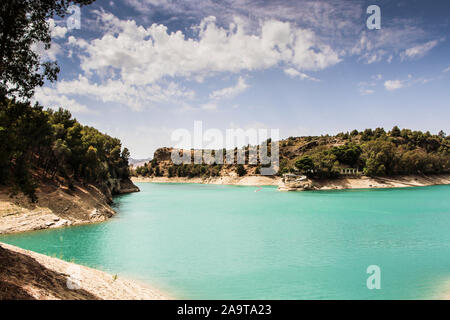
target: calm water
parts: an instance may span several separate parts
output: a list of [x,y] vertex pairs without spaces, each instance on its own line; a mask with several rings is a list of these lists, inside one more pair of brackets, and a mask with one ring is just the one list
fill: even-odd
[[[439,298],[450,291],[450,186],[403,189],[283,193],[271,187],[265,187],[259,192],[253,187],[171,184],[138,184],[142,192],[116,197],[117,216],[108,222],[102,224],[0,237],[1,241],[46,254],[54,255],[115,274],[145,281],[178,298],[291,299],[384,299]],[[366,286],[366,270],[369,265],[378,265],[381,269],[381,290],[368,290]]]

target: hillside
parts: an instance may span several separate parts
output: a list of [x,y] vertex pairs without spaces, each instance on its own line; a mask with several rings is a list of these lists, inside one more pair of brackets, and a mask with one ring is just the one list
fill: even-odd
[[[130,282],[118,276],[113,276],[101,271],[78,265],[12,246],[0,243],[0,300],[128,300],[157,300],[169,298],[156,290],[137,283]],[[68,285],[76,286],[77,290],[71,290]]]
[[103,221],[113,215],[114,211],[110,206],[114,194],[140,191],[129,179],[128,159],[129,155],[128,149],[122,147],[120,140],[106,135],[91,127],[81,125],[68,111],[61,109],[57,111],[45,110],[41,106],[4,98],[0,102],[0,234],[26,231]]
[[[328,181],[345,177],[359,178],[364,177],[393,177],[401,175],[437,175],[450,173],[450,138],[441,131],[438,135],[394,127],[391,131],[387,132],[381,128],[340,133],[335,136],[299,137],[292,137],[279,141],[280,160],[278,173],[280,177],[287,173],[293,173],[305,175],[310,179],[317,181]],[[163,178],[201,179],[206,180],[219,177],[240,177],[258,175],[261,169],[261,164],[253,165],[239,165],[235,163],[213,164],[192,164],[174,165],[171,159],[172,148],[161,148],[156,151],[152,161],[131,171],[134,177]],[[249,147],[245,147],[247,161],[249,156]],[[193,154],[192,150],[181,150],[182,153],[189,152]],[[268,149],[271,150],[271,142]]]

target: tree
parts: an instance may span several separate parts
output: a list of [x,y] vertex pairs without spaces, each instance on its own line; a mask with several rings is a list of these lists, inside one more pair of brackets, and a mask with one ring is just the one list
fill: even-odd
[[314,163],[311,157],[309,156],[305,156],[300,159],[296,161],[295,165],[299,171],[307,175],[307,176],[311,176],[314,173],[315,167]]
[[66,13],[69,6],[73,4],[86,5],[96,0],[8,0],[1,2],[0,7],[0,96],[14,96],[28,98],[33,96],[35,88],[44,84],[44,80],[55,81],[59,70],[57,63],[53,61],[41,61],[41,57],[32,47],[41,42],[47,51],[51,46],[51,33],[49,19],[55,16],[63,17]]
[[363,145],[363,157],[366,161],[366,166],[364,169],[365,174],[370,175],[386,175],[395,174],[396,169],[397,165],[399,159],[398,158],[396,146],[391,142],[386,141],[382,139],[375,139],[377,140],[372,140]]
[[438,134],[439,137],[443,139],[446,137],[446,133],[442,130],[440,130]]
[[391,136],[394,137],[399,137],[401,135],[401,131],[398,126],[394,126],[391,131]]
[[246,171],[243,165],[241,164],[239,164],[236,169],[236,172],[240,177],[245,175],[246,173]]
[[45,176],[52,178],[57,176],[66,180],[71,187],[73,180],[80,180],[101,185],[111,178],[118,179],[124,179],[129,177],[129,171],[128,164],[129,152],[126,148],[121,152],[121,141],[101,133],[93,128],[83,126],[71,116],[70,112],[63,110],[53,111],[49,110],[45,111],[38,105],[32,106],[27,102],[18,102],[13,99],[0,98],[0,184],[17,186],[34,200],[34,190],[37,184],[34,182],[33,175],[38,169]]
[[357,164],[359,160],[360,156],[362,152],[360,146],[350,143],[343,146],[335,147],[334,147],[330,150],[332,154],[334,154],[339,162],[339,163],[348,165],[353,166]]
[[[314,175],[320,178],[335,178],[339,176],[338,162],[336,157],[334,154],[325,151],[321,153],[315,154],[312,159],[314,164]],[[312,176],[311,172],[308,176]]]
[[362,132],[361,137],[361,138],[363,141],[367,141],[369,140],[373,137],[374,133],[373,133],[372,129],[366,129]]
[[174,164],[172,167],[171,165],[168,169],[168,176],[169,178],[174,177],[176,172],[177,168]]

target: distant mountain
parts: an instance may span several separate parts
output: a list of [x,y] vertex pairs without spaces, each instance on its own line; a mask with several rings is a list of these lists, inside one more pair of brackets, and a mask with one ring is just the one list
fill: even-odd
[[146,163],[152,160],[152,158],[140,159],[134,159],[130,158],[129,161],[129,165],[133,167],[134,168],[141,166],[142,166]]

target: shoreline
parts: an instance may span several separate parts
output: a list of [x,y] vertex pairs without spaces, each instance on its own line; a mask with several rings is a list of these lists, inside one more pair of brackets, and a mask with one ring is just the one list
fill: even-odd
[[[36,191],[38,202],[33,204],[28,197],[22,193],[11,195],[11,191],[6,187],[0,188],[0,235],[61,228],[65,227],[92,224],[105,222],[116,214],[115,210],[110,206],[113,198],[111,190],[102,191],[99,187],[91,184],[86,184],[77,183],[70,189],[55,182],[42,182]],[[110,184],[114,184],[115,194],[121,194],[135,192],[140,190],[130,182],[126,181],[122,186],[113,180]]]
[[241,177],[235,176],[220,176],[222,177],[198,178],[193,178],[175,177],[171,178],[165,177],[132,177],[131,179],[133,183],[177,183],[200,184],[225,185],[252,186],[279,186],[282,182],[282,177],[256,176],[245,176]]
[[[442,174],[440,175],[406,175],[391,177],[366,177],[356,178],[352,177],[346,178],[345,177],[332,180],[310,180],[313,186],[310,190],[336,190],[359,189],[380,189],[395,188],[422,187],[436,185],[446,185],[450,184],[450,174]],[[197,178],[184,178],[176,177],[172,178],[164,177],[131,177],[132,183],[180,183],[203,184],[229,185],[244,186],[278,186],[280,191],[303,191],[304,189],[300,187],[291,187],[284,184],[281,177],[257,176],[246,176],[242,177],[230,176],[222,176],[224,177],[205,178],[207,179]]]
[[6,299],[32,300],[60,300],[64,299],[75,300],[168,300],[172,298],[152,287],[95,269],[69,262],[3,243],[0,243],[0,300]]

